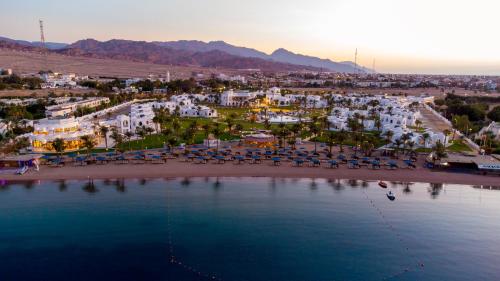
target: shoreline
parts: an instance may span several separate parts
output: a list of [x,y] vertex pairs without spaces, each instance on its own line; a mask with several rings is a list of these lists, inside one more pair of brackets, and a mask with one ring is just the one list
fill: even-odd
[[230,162],[223,164],[197,164],[174,160],[170,160],[165,164],[116,164],[112,163],[103,165],[73,166],[55,167],[41,166],[39,172],[31,170],[23,175],[8,174],[0,175],[0,179],[10,181],[57,180],[115,179],[171,178],[220,177],[257,177],[280,178],[313,178],[359,180],[375,181],[380,180],[389,181],[456,184],[500,186],[500,176],[486,176],[474,174],[434,171],[421,167],[411,170],[407,169],[389,170],[383,168],[379,170],[373,170],[365,168],[357,169],[349,169],[343,165],[337,169],[331,169],[323,167],[292,167],[290,162],[285,162],[280,166],[274,166],[270,161],[265,161],[261,164],[246,164],[236,165]]

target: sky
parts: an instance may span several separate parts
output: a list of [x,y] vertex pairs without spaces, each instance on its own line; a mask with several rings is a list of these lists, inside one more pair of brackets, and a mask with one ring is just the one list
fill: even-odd
[[51,0],[0,0],[0,36],[33,41],[40,38],[38,24],[39,18],[44,20],[46,41],[57,42],[73,42],[80,39],[93,38],[98,40],[121,39],[153,41],[166,41],[183,39],[208,41],[222,40],[235,45],[254,48],[269,53],[278,48],[284,48],[294,52],[340,61],[354,61],[354,52],[358,48],[358,62],[367,67],[372,67],[375,60],[375,70],[384,73],[471,74],[500,75],[500,20],[498,16],[500,0],[421,0],[417,1],[401,0],[165,0],[97,0],[75,1]]

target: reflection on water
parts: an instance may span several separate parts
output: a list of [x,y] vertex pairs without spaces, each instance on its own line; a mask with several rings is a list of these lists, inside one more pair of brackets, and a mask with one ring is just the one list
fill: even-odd
[[500,196],[495,187],[391,182],[388,189],[396,194],[396,201],[388,201],[385,190],[375,182],[357,180],[261,178],[216,178],[151,179],[126,180],[122,179],[42,182],[4,182],[0,187],[0,275],[3,280],[63,280],[70,271],[73,280],[244,280],[254,281],[267,280],[287,281],[321,280],[491,280],[490,276],[500,276],[500,270],[495,266],[500,260],[499,237],[500,223],[498,219]]
[[[340,192],[347,186],[353,188],[363,187],[368,188],[372,182],[369,181],[332,179],[327,179],[326,183],[336,191]],[[9,190],[12,185],[19,185],[28,190],[33,190],[41,181],[10,181],[2,180],[0,183],[0,192]],[[127,191],[126,183],[125,179],[108,179],[99,181],[104,186],[114,186],[117,192],[123,193]],[[442,183],[429,183],[427,190],[431,199],[438,199],[443,190],[446,185]],[[280,184],[288,182],[292,184],[297,184],[301,179],[269,178],[269,186],[273,192],[276,191],[276,187]],[[391,187],[395,189],[402,187],[402,192],[406,195],[412,194],[412,187],[416,183],[406,182],[389,182]],[[82,190],[88,193],[92,194],[100,192],[94,180],[90,179],[82,183]],[[205,177],[203,181],[212,186],[214,190],[218,190],[224,186],[224,179],[217,177],[213,178]],[[68,180],[57,180],[58,191],[65,192],[68,188]],[[472,188],[499,191],[500,186],[480,185],[473,185]],[[317,190],[319,186],[318,179],[312,178],[308,186],[311,191]],[[192,183],[192,178],[187,177],[180,179],[180,186],[189,187]],[[136,182],[141,186],[145,186],[149,183],[147,179],[140,179]],[[171,178],[163,180],[167,181],[176,180]]]

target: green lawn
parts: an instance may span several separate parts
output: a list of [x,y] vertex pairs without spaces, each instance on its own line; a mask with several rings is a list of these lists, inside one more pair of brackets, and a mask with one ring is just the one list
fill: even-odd
[[454,140],[452,146],[451,144],[448,148],[447,146],[447,151],[454,152],[469,152],[472,150],[461,140]]

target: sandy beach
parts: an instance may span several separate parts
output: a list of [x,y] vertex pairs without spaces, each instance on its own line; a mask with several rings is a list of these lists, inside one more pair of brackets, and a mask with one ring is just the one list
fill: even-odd
[[1,178],[5,180],[52,180],[89,179],[156,178],[189,177],[266,177],[289,178],[317,178],[340,179],[375,180],[410,182],[441,183],[500,186],[500,176],[487,176],[472,174],[443,172],[433,171],[419,166],[415,169],[406,169],[390,170],[383,168],[379,170],[374,170],[364,167],[357,169],[349,169],[346,164],[337,169],[330,169],[326,167],[294,167],[291,162],[284,162],[279,166],[274,166],[271,161],[267,160],[260,164],[246,164],[237,165],[231,162],[220,164],[211,163],[205,164],[196,164],[175,159],[169,159],[166,164],[118,164],[112,163],[100,165],[74,166],[70,165],[59,167],[41,166],[40,171],[30,171],[24,175],[2,175]]

